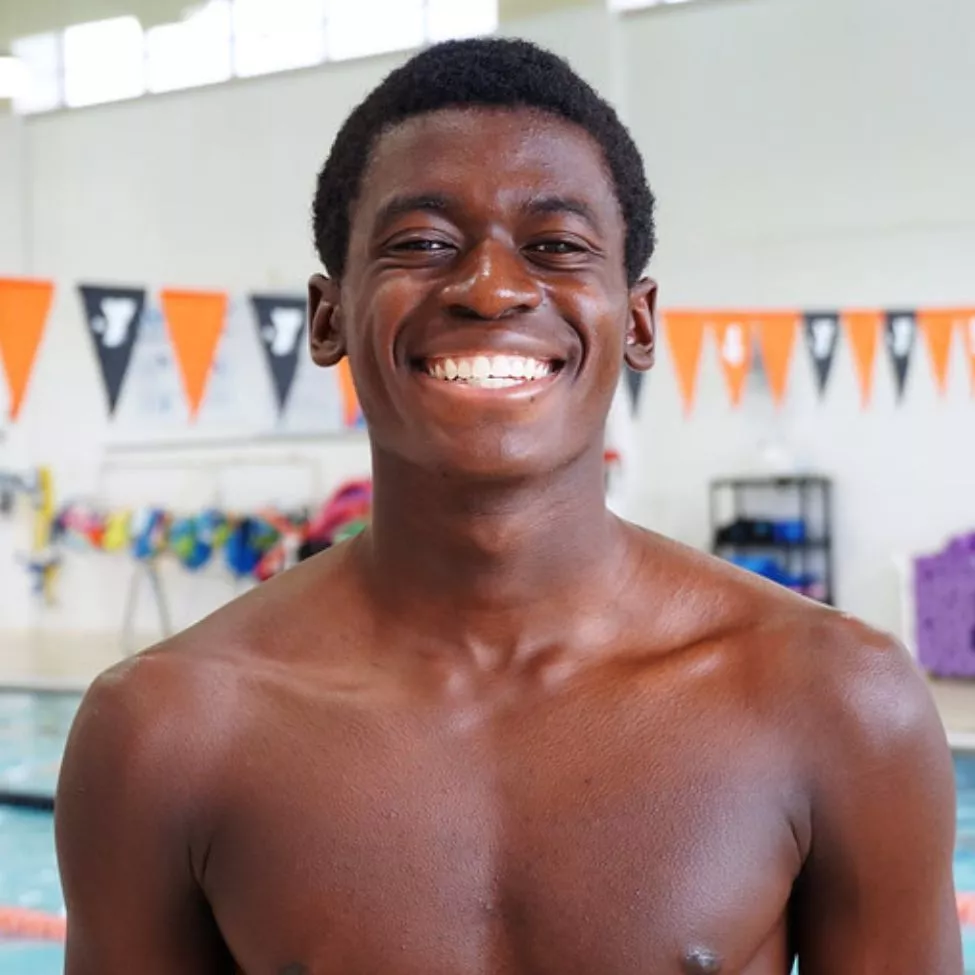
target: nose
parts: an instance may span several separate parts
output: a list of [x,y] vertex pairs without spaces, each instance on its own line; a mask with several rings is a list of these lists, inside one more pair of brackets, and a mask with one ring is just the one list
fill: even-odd
[[441,290],[441,302],[450,313],[459,317],[495,320],[532,311],[540,305],[543,299],[542,289],[518,253],[500,242],[489,240],[474,247],[457,267],[454,276]]

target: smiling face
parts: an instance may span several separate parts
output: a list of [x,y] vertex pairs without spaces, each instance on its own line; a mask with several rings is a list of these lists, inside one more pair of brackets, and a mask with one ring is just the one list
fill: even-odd
[[346,352],[374,447],[424,467],[484,478],[515,478],[548,473],[601,446],[604,425],[625,353],[633,366],[646,369],[652,360],[654,286],[648,281],[628,289],[624,265],[624,222],[599,146],[579,127],[536,111],[480,109],[442,110],[410,119],[382,135],[372,155],[353,211],[346,269],[340,286],[319,277],[312,280],[312,353],[318,363],[330,364]]

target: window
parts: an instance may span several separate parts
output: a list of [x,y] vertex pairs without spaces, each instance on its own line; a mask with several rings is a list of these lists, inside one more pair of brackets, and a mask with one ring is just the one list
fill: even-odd
[[232,75],[231,9],[229,0],[211,0],[181,22],[150,28],[146,33],[146,64],[148,87],[150,92],[162,92],[227,81]]
[[60,107],[62,103],[62,52],[60,35],[52,33],[22,38],[14,41],[11,47],[13,55],[22,67],[23,83],[18,91],[14,93],[13,108],[20,113],[29,113],[49,111]]
[[243,77],[252,76],[318,64],[326,57],[325,36],[326,0],[233,0],[234,74]]
[[[184,20],[143,30],[136,16],[126,16],[72,26],[61,32],[22,38],[12,44],[13,59],[0,58],[0,98],[14,94],[14,109],[21,113],[44,112],[64,106],[78,107],[221,82],[234,77],[247,77],[316,65],[326,60],[341,60],[421,47],[425,43],[491,33],[498,25],[498,0],[202,0]],[[648,4],[647,0],[608,0],[620,9]],[[685,2],[681,0],[649,0],[653,2]]]
[[428,41],[435,42],[456,38],[472,37],[490,33],[498,28],[498,0],[427,0],[426,36]]
[[66,28],[63,35],[64,87],[65,102],[70,108],[136,97],[145,92],[145,64],[144,35],[138,19],[134,17],[121,17]]
[[26,68],[20,61],[12,57],[0,57],[0,99],[11,99],[24,91],[24,82],[26,78]]
[[693,1],[691,0],[608,0],[609,10],[622,11],[640,9],[658,6],[679,4]]
[[326,29],[328,57],[333,60],[341,60],[422,46],[425,39],[426,3],[422,0],[327,0],[327,20]]

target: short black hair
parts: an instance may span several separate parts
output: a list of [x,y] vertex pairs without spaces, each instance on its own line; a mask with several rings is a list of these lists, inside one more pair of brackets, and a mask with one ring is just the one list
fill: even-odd
[[532,108],[560,117],[585,129],[603,150],[625,223],[625,269],[630,286],[638,280],[651,257],[655,246],[654,199],[646,179],[643,161],[636,144],[613,108],[560,57],[525,40],[483,38],[440,43],[422,51],[391,73],[351,113],[337,135],[328,158],[319,175],[313,209],[314,237],[319,257],[330,275],[340,280],[346,267],[351,215],[372,150],[382,133],[411,117],[447,108],[479,107]]

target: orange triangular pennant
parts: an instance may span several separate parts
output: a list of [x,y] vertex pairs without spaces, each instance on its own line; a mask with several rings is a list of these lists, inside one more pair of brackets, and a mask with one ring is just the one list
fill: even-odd
[[918,324],[925,337],[932,369],[938,389],[943,397],[946,393],[952,341],[956,326],[963,327],[970,318],[975,318],[975,309],[967,311],[953,309],[922,310],[917,313]]
[[0,355],[9,388],[9,412],[12,420],[16,420],[21,409],[53,298],[54,286],[51,282],[19,279],[0,279]]
[[343,358],[338,364],[339,386],[343,412],[343,423],[345,427],[350,428],[361,426],[364,422],[355,387],[350,365],[348,358]]
[[963,320],[963,332],[969,359],[971,375],[972,392],[975,396],[975,312]]
[[780,405],[785,395],[800,316],[798,312],[777,313],[773,312],[764,312],[756,315],[759,342],[764,368],[774,402]]
[[162,290],[161,297],[163,312],[187,401],[191,418],[196,417],[203,398],[219,340],[224,329],[227,310],[227,297],[225,293],[170,290]]
[[664,332],[675,368],[679,387],[684,404],[686,415],[692,410],[696,393],[696,386],[706,321],[706,316],[697,312],[666,312],[664,318]]
[[872,394],[874,367],[880,332],[884,317],[883,313],[878,311],[850,311],[842,314],[845,331],[854,357],[854,363],[861,392],[861,401],[864,408],[868,405]]
[[736,407],[740,404],[747,375],[751,366],[752,354],[752,332],[749,320],[745,316],[730,313],[712,315],[709,319],[715,330],[720,364],[723,371],[732,405]]

